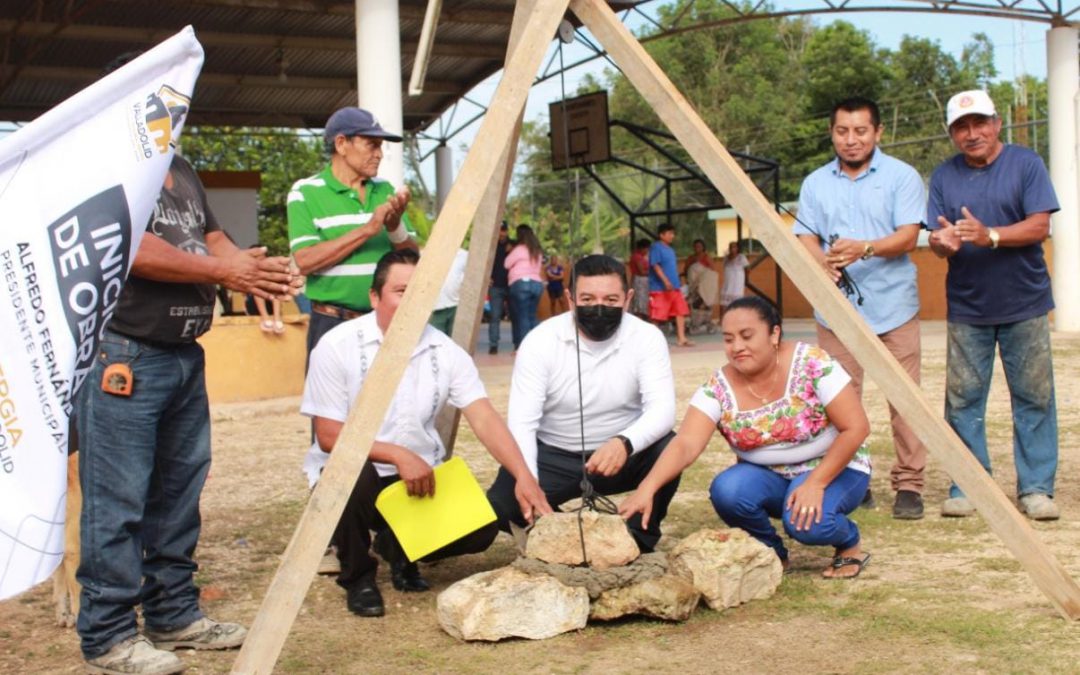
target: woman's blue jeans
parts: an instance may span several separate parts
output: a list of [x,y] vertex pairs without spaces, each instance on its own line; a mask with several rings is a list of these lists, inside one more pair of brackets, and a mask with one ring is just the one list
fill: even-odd
[[809,477],[809,472],[789,480],[767,467],[740,461],[717,475],[710,486],[710,499],[718,515],[729,527],[738,527],[774,550],[781,560],[786,560],[789,554],[782,540],[769,518],[781,518],[785,530],[790,537],[805,545],[829,545],[841,550],[852,547],[860,541],[858,526],[846,516],[858,507],[869,484],[870,475],[847,467],[825,488],[821,522],[812,524],[808,530],[797,531],[791,521],[791,511],[785,507],[788,495]]
[[[77,624],[85,657],[94,658],[137,632],[135,605],[142,605],[146,626],[155,630],[172,630],[186,626],[203,617],[198,605],[199,592],[192,579],[197,567],[193,557],[200,531],[199,499],[210,465],[210,420],[205,386],[203,349],[198,343],[170,348],[159,348],[107,331],[99,347],[99,354],[78,395],[75,413],[78,434],[80,478],[84,498],[81,516],[81,562],[76,576],[82,587],[80,612]],[[111,363],[128,363],[134,374],[132,396],[126,397],[104,393],[101,388],[103,370]]]
[[[947,326],[947,360],[945,418],[987,471],[991,471],[985,428],[986,408],[996,350],[1000,348],[1002,363],[1011,399],[1013,430],[1013,450],[1017,476],[1017,496],[1032,494],[1053,495],[1058,456],[1058,432],[1049,325],[1047,315],[1011,324],[973,325],[949,322]],[[950,497],[963,496],[961,490],[954,483],[950,489]]]
[[514,349],[518,349],[525,336],[538,324],[537,311],[543,288],[542,282],[533,280],[519,280],[510,285],[510,311]]

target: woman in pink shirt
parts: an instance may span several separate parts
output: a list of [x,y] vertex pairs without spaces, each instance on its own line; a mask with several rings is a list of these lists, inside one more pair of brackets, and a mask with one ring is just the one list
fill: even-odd
[[541,280],[541,266],[542,252],[540,243],[530,226],[522,224],[516,228],[516,243],[507,256],[504,264],[508,272],[510,308],[510,315],[512,326],[512,336],[515,352],[525,337],[537,324],[537,309],[543,288]]

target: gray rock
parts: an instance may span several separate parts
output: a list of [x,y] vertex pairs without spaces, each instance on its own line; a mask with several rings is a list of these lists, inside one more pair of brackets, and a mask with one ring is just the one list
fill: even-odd
[[474,640],[495,641],[512,637],[532,639],[545,639],[566,632],[583,628],[586,624],[589,612],[589,598],[585,588],[565,586],[553,577],[542,575],[531,575],[510,566],[474,575],[455,583],[437,597],[437,615],[440,626],[449,634],[458,639],[470,641]]
[[668,562],[667,555],[663,553],[650,553],[641,555],[629,565],[602,570],[586,567],[579,567],[524,558],[519,558],[512,563],[513,567],[530,574],[551,576],[568,586],[582,587],[586,589],[591,599],[595,600],[605,591],[630,585],[663,576],[668,571]]
[[526,549],[526,557],[546,562],[573,565],[583,565],[581,535],[584,530],[585,549],[590,567],[600,570],[627,565],[641,555],[621,516],[587,511],[581,513],[581,525],[579,530],[578,513],[555,513],[538,519],[529,533]]
[[782,565],[774,551],[739,529],[703,529],[692,534],[677,544],[669,555],[671,573],[688,579],[703,596],[711,609],[720,610],[753,600],[771,597],[782,580]]
[[628,615],[643,615],[670,621],[686,621],[699,603],[701,595],[690,581],[682,577],[667,574],[627,586],[606,591],[592,604],[589,618],[596,620],[609,620]]

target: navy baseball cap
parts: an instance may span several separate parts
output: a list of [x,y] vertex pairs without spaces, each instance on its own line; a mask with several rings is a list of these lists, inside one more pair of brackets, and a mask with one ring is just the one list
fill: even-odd
[[384,139],[393,142],[402,142],[402,137],[384,130],[371,112],[355,107],[344,107],[332,114],[328,120],[324,132],[324,139],[331,144],[338,134],[348,137],[359,136]]

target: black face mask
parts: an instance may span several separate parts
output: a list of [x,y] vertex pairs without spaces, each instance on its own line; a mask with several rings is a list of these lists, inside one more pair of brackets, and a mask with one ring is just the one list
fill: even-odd
[[577,306],[575,312],[577,325],[586,337],[594,341],[604,341],[613,336],[621,324],[623,309],[619,306],[608,306],[599,305]]

